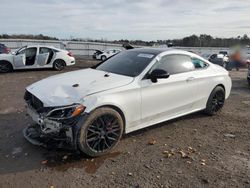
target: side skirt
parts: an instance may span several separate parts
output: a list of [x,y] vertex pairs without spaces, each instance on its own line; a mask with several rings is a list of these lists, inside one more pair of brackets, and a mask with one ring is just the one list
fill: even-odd
[[149,127],[163,122],[174,119],[190,114],[192,114],[192,113],[204,110],[204,108],[200,109],[196,109],[189,112],[186,112],[181,114],[175,115],[171,117],[158,119],[158,120],[146,122],[147,123],[139,124],[139,125],[135,127],[131,127],[125,130],[126,135],[127,134],[137,130]]

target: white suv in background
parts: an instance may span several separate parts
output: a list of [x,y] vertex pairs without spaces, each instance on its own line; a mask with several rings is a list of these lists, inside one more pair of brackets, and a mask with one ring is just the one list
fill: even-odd
[[115,49],[110,49],[112,50],[107,50],[103,52],[103,53],[96,56],[97,61],[98,60],[102,60],[103,61],[110,57],[119,53],[120,51],[121,53],[121,50]]

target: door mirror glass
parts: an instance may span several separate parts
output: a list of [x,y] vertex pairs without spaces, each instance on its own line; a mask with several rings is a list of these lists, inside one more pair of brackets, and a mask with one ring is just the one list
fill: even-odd
[[169,78],[170,74],[166,71],[162,69],[157,69],[153,70],[150,74],[149,77],[151,80],[151,81],[155,83],[156,81],[157,83],[157,79],[165,79]]

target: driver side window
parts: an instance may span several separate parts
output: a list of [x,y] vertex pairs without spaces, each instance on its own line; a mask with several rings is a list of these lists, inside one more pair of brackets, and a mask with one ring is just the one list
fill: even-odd
[[155,65],[153,69],[162,69],[169,73],[170,75],[187,72],[192,71],[195,69],[190,56],[178,54],[173,54],[175,55],[167,55],[161,58],[159,62]]
[[32,47],[30,48],[28,48],[24,49],[17,54],[18,55],[26,54],[24,55],[27,57],[32,57],[36,55],[37,49],[38,48]]
[[25,54],[26,49],[23,49],[23,50],[17,53],[16,55],[20,55]]

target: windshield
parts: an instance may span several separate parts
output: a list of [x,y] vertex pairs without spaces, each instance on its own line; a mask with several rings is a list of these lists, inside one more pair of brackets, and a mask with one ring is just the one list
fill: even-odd
[[16,51],[15,50],[15,54],[17,54],[22,50],[28,47],[26,46],[24,46],[20,48]]
[[155,56],[154,54],[146,53],[135,51],[124,51],[120,53],[107,60],[95,68],[98,70],[101,70],[107,72],[133,77],[138,76],[148,65],[153,59]]

